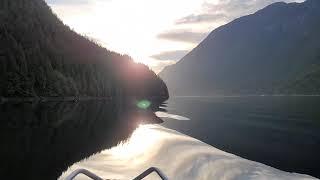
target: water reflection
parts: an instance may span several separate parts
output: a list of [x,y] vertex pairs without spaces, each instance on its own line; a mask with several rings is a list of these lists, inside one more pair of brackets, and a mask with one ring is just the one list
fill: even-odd
[[0,106],[1,127],[0,131],[1,143],[0,157],[2,161],[0,168],[1,178],[8,179],[57,179],[61,174],[65,170],[74,163],[86,158],[105,149],[115,146],[130,137],[132,133],[140,124],[159,123],[163,121],[156,117],[154,113],[144,110],[139,110],[133,107],[128,107],[103,101],[86,101],[77,103],[56,102],[44,103],[8,103]]
[[[287,173],[267,166],[262,164],[243,159],[234,155],[224,152],[195,139],[182,134],[173,130],[167,129],[158,125],[143,125],[136,129],[128,141],[110,149],[105,150],[75,164],[68,169],[59,179],[63,179],[73,171],[82,168],[90,170],[105,179],[132,179],[145,170],[150,167],[157,167],[163,171],[169,179],[181,180],[210,179],[293,179],[314,179],[309,176]],[[147,178],[149,179],[160,179],[155,175]],[[77,180],[86,179],[84,176],[78,176]]]
[[184,121],[189,120],[191,119],[188,118],[183,116],[172,114],[170,114],[166,112],[162,112],[158,111],[160,112],[156,112],[156,114],[158,117],[171,119]]
[[[105,178],[118,179],[130,179],[152,166],[160,168],[170,179],[302,179],[313,179],[307,176],[283,172],[259,163],[253,162],[219,150],[200,141],[173,130],[168,129],[158,125],[153,125],[163,122],[154,113],[136,107],[114,104],[103,101],[88,101],[76,103],[66,103],[56,102],[35,104],[29,103],[8,103],[0,106],[1,147],[0,154],[1,161],[0,169],[1,179],[50,179],[63,178],[74,170],[80,168],[85,168]],[[189,121],[178,121],[192,124],[189,129],[196,131],[204,131],[195,120],[201,120],[203,117]],[[218,131],[212,130],[204,135],[220,139]],[[165,113],[161,116],[173,117],[182,119],[181,116]],[[153,111],[157,111],[157,107],[152,107]],[[233,131],[225,131],[229,134]],[[156,176],[150,178],[156,180]],[[241,139],[240,143],[245,140]],[[233,141],[225,141],[229,143]]]

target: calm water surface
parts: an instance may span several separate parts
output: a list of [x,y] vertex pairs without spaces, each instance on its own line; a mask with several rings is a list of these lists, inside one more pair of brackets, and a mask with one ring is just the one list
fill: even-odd
[[37,103],[8,103],[0,105],[0,136],[1,140],[0,157],[1,161],[0,166],[1,179],[57,179],[69,166],[94,154],[117,145],[122,141],[128,139],[136,128],[141,124],[148,124],[161,123],[162,121],[151,112],[139,110],[133,107],[126,107],[122,105],[101,101],[86,101],[77,103],[63,102]]
[[[231,176],[238,177],[239,173],[255,178],[262,170],[272,178],[278,171],[263,165],[240,159],[232,154],[256,161],[290,172],[296,172],[320,177],[320,169],[318,165],[320,161],[320,112],[320,97],[221,97],[217,98],[199,97],[181,97],[169,99],[167,106],[161,109],[169,114],[162,113],[164,123],[150,111],[143,111],[132,107],[100,101],[90,101],[74,103],[64,103],[60,102],[35,104],[27,103],[11,103],[0,105],[1,143],[0,157],[2,161],[0,169],[0,175],[12,179],[62,179],[72,171],[78,168],[86,168],[106,178],[125,179],[133,177],[150,166],[156,166],[162,168],[171,179],[194,179]],[[198,141],[183,134],[199,139],[207,144]],[[292,176],[282,172],[281,177]],[[218,148],[231,154],[225,153],[212,147]],[[248,173],[248,169],[252,170],[252,174]]]
[[178,114],[189,118],[189,121],[177,121],[164,118],[165,121],[163,126],[173,129],[198,139],[224,151],[252,160],[260,162],[285,171],[302,173],[320,177],[320,108],[320,97],[315,96],[313,97],[308,96],[298,97],[270,96],[255,97],[178,97],[169,99],[167,110],[172,114]]

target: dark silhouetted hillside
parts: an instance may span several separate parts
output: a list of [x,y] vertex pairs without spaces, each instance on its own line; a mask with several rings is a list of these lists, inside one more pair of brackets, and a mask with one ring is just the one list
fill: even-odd
[[112,52],[81,36],[62,23],[52,12],[48,5],[42,0],[1,0],[0,5],[0,96],[7,97],[51,97],[72,96],[117,97],[132,96],[139,98],[148,97],[156,97],[164,100],[168,98],[168,93],[165,83],[152,71],[145,65],[134,63],[130,57]]
[[[205,95],[254,94],[283,93],[287,92],[296,93],[320,93],[319,85],[312,82],[319,82],[317,74],[313,73],[314,69],[310,68],[313,64],[319,64],[320,40],[320,0],[308,0],[303,3],[275,3],[251,15],[242,17],[216,29],[202,42],[194,49],[177,63],[164,69],[160,74],[168,86],[170,93],[176,95]],[[305,74],[302,78],[301,74]]]

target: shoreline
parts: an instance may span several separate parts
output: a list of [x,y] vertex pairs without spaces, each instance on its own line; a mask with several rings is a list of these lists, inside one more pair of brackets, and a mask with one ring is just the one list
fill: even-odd
[[[58,97],[1,97],[0,95],[0,104],[6,103],[9,102],[57,102],[61,101],[66,102],[70,102],[89,101],[93,101],[91,100],[100,101],[107,101],[118,100],[122,101],[124,100],[128,102],[130,102],[138,100],[137,97],[132,97],[116,98],[111,96],[109,97],[103,97],[83,96],[78,96]],[[159,97],[145,97],[140,99],[146,99],[151,101],[154,103],[159,105],[165,102],[166,100],[159,99]]]
[[111,100],[114,98],[112,97],[79,97],[75,96],[73,97],[0,97],[0,103],[9,102],[49,102],[64,101],[68,102],[69,101],[75,102],[79,101],[96,100]]
[[184,96],[174,95],[170,97],[175,98],[225,98],[248,97],[320,97],[320,94],[262,94],[260,95],[214,95],[210,96],[202,95],[204,96],[198,95],[193,95],[187,96],[189,95]]

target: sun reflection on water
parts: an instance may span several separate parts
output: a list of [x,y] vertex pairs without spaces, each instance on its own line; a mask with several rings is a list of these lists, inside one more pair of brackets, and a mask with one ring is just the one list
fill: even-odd
[[145,150],[149,150],[157,144],[158,140],[162,139],[161,138],[161,133],[158,132],[153,130],[150,125],[139,125],[139,127],[138,127],[127,141],[121,143],[117,146],[110,149],[109,152],[112,156],[121,159],[129,159],[134,157],[138,157],[142,155],[147,151]]
[[[142,172],[150,167],[158,167],[170,179],[184,180],[203,179],[286,179],[314,179],[311,177],[297,174],[287,173],[262,164],[246,160],[235,155],[224,152],[195,139],[170,129],[165,128],[159,125],[140,125],[131,136],[128,141],[124,142],[113,148],[105,150],[100,153],[96,154],[73,165],[60,176],[59,180],[63,179],[69,174],[77,169],[86,169],[100,176],[105,179],[132,179]],[[151,177],[149,179],[158,179],[158,177]]]

